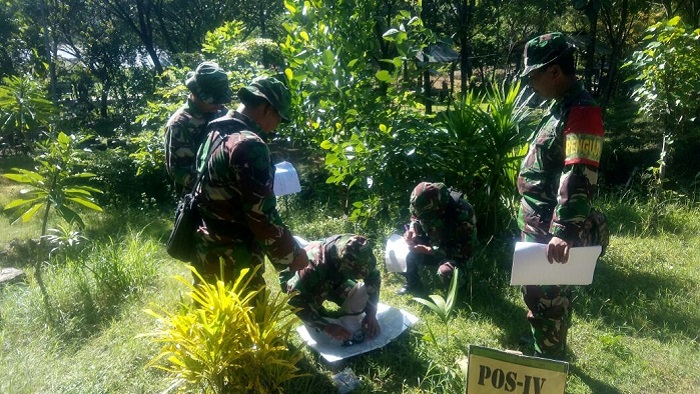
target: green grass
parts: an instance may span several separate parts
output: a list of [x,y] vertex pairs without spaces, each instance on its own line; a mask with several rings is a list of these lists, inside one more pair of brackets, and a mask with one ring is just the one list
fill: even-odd
[[[158,353],[158,346],[136,335],[154,330],[157,323],[142,311],[154,304],[174,310],[185,288],[172,278],[176,275],[190,276],[184,265],[168,258],[162,246],[171,216],[162,212],[137,210],[89,216],[89,247],[67,259],[47,259],[44,268],[45,294],[38,286],[29,268],[27,283],[0,287],[0,393],[160,393],[171,385],[173,377],[157,369],[144,369],[144,365]],[[597,267],[593,285],[578,288],[569,340],[570,371],[567,386],[567,393],[696,393],[700,384],[700,209],[686,202],[652,206],[629,198],[625,204],[610,199],[600,203],[609,215],[612,238],[611,246]],[[471,344],[529,352],[533,350],[519,341],[528,331],[519,289],[508,285],[511,241],[492,241],[476,260],[470,291],[461,290],[449,326],[442,323],[439,317],[407,296],[393,295],[402,282],[396,275],[383,272],[382,301],[417,315],[422,321],[384,348],[330,366],[293,336],[292,346],[301,347],[304,357],[299,367],[310,375],[287,384],[287,393],[333,393],[331,376],[349,366],[363,383],[356,393],[464,393],[464,381],[459,364]],[[316,213],[283,211],[284,217],[297,234],[310,240],[339,231],[354,231],[353,225],[320,208]],[[17,239],[36,237],[38,230],[33,223],[6,226],[0,241],[5,246]],[[0,266],[6,267],[27,259],[22,249],[0,254]],[[383,256],[383,234],[369,234],[377,238],[377,257]],[[269,265],[265,275],[268,283],[276,283],[275,270]],[[4,200],[10,184],[0,183]],[[428,334],[427,327],[432,328],[436,342]],[[432,276],[427,269],[422,277]]]

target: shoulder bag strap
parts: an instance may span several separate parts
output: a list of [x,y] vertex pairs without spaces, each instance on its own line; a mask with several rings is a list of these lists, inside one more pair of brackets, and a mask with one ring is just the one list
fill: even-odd
[[193,187],[190,193],[194,196],[196,190],[201,181],[209,159],[212,152],[222,144],[224,139],[221,137],[219,137],[214,144],[209,145],[208,149],[207,154],[201,166],[201,168],[197,168],[197,179],[193,186]]

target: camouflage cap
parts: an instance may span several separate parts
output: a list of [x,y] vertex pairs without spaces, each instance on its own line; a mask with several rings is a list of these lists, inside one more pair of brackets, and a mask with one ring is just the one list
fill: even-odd
[[339,270],[348,274],[353,274],[363,278],[376,268],[376,260],[372,248],[372,243],[364,236],[352,234],[343,234],[333,238],[326,252],[326,258],[332,258],[337,262]]
[[231,90],[226,72],[214,62],[205,61],[199,64],[194,72],[188,72],[188,78],[185,83],[188,89],[200,100],[208,104],[212,104],[216,105],[230,103],[233,97],[233,91]]
[[565,35],[559,32],[554,32],[539,36],[527,42],[524,52],[524,65],[525,67],[520,77],[525,77],[531,72],[549,64],[561,56],[575,51],[575,47],[568,43]]
[[291,99],[291,94],[287,87],[279,80],[274,77],[266,77],[262,76],[253,80],[250,85],[242,88],[238,92],[238,97],[245,103],[252,100],[255,96],[265,99],[271,106],[275,108],[285,123],[290,121]]
[[412,215],[420,220],[424,220],[437,219],[443,212],[448,202],[450,195],[448,188],[444,183],[437,183],[421,182],[412,191],[410,199],[410,211]]

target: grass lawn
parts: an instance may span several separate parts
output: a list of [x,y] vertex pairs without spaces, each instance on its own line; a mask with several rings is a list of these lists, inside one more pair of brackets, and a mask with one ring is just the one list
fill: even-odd
[[[165,213],[135,210],[88,216],[90,244],[80,253],[46,261],[42,266],[44,289],[39,287],[31,269],[36,259],[47,259],[40,251],[23,249],[25,239],[39,235],[38,223],[5,225],[0,237],[0,266],[27,269],[27,282],[0,287],[0,393],[161,393],[170,387],[174,378],[157,369],[143,367],[157,353],[160,346],[136,335],[156,329],[156,321],[142,311],[155,305],[175,310],[185,288],[173,279],[173,275],[190,276],[184,265],[167,257],[163,246],[170,219]],[[683,204],[666,204],[653,208],[646,203],[628,200],[621,202],[602,202],[612,228],[612,244],[598,265],[592,286],[577,287],[573,323],[569,336],[570,371],[567,384],[567,393],[691,393],[700,391],[700,208]],[[483,247],[475,263],[471,287],[461,289],[453,318],[446,325],[433,313],[408,297],[393,294],[402,282],[395,274],[383,272],[382,302],[417,314],[420,322],[384,348],[335,365],[326,363],[294,337],[291,345],[300,348],[304,355],[300,368],[309,375],[285,385],[287,393],[334,393],[331,376],[349,367],[362,382],[356,393],[464,393],[465,383],[459,364],[471,344],[531,353],[532,349],[522,339],[527,333],[525,310],[518,288],[508,286],[512,241],[500,240]],[[282,212],[292,229],[306,239],[354,229],[348,222],[325,214]],[[6,204],[15,190],[11,184],[0,180],[0,204]],[[272,266],[266,272],[267,283],[277,283]],[[383,239],[377,239],[376,254],[383,257]],[[199,388],[179,389],[170,392],[200,392]],[[442,293],[433,282],[430,293]],[[436,341],[427,333],[430,326]],[[432,276],[426,269],[422,277]]]

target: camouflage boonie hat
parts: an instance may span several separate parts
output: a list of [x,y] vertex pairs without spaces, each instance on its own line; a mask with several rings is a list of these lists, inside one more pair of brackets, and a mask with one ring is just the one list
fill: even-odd
[[445,184],[441,183],[436,183],[422,182],[413,189],[410,199],[410,210],[411,214],[420,220],[438,220],[447,204],[450,197],[449,191]]
[[568,43],[565,35],[559,32],[552,32],[532,39],[526,44],[524,52],[524,65],[525,67],[520,77],[525,77],[531,72],[549,64],[561,56],[575,51],[575,47]]
[[343,272],[356,274],[363,278],[376,268],[376,259],[373,252],[371,242],[366,237],[352,234],[343,234],[333,242],[333,246],[327,251],[327,258],[336,258],[339,263],[338,269]]
[[291,98],[291,94],[285,85],[279,80],[273,77],[266,77],[262,76],[254,79],[249,86],[241,88],[238,92],[238,96],[244,104],[256,96],[265,99],[271,106],[275,108],[281,117],[282,121],[286,123],[290,121]]
[[233,91],[231,90],[226,72],[214,62],[205,61],[198,65],[195,71],[188,73],[188,78],[185,83],[188,89],[200,100],[208,104],[219,105],[231,102],[233,95]]

